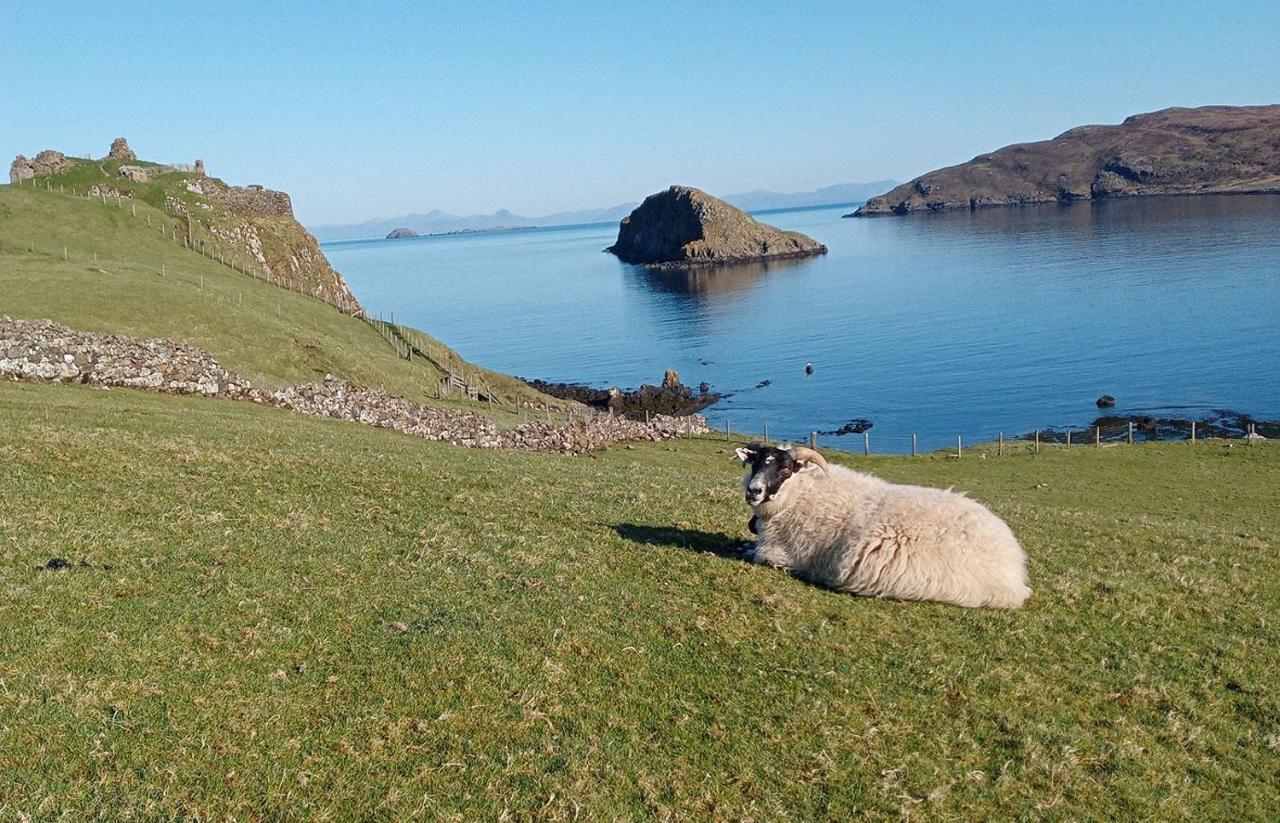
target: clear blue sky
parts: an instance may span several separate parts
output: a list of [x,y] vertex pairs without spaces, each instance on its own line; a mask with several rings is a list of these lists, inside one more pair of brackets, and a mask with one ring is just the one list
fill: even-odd
[[101,156],[114,136],[125,134],[143,158],[170,161],[205,160],[211,173],[237,183],[259,182],[289,191],[304,223],[350,222],[437,207],[459,214],[505,208],[526,214],[617,204],[680,181],[723,194],[747,189],[806,190],[833,183],[912,176],[1017,141],[1051,137],[1074,125],[1118,121],[1130,114],[1173,105],[1280,103],[1280,2],[1031,3],[682,2],[486,3],[28,3],[0,0],[0,76],[5,77],[0,150],[10,156],[49,147]]

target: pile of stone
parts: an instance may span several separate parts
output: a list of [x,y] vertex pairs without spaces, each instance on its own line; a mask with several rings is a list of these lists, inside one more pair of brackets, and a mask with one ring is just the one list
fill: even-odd
[[178,394],[199,394],[213,396],[238,396],[250,387],[248,382],[229,373],[208,353],[199,348],[160,338],[142,340],[116,335],[81,332],[48,320],[21,321],[0,316],[0,374],[17,378],[146,389]]
[[165,339],[140,340],[121,336],[80,332],[49,320],[23,321],[0,316],[0,375],[20,379],[86,383],[100,386],[137,388],[177,394],[197,394],[250,401],[310,415],[345,420],[466,447],[497,448],[576,454],[627,441],[657,441],[710,431],[700,414],[680,417],[657,415],[647,423],[597,414],[565,424],[538,421],[527,422],[512,429],[504,429],[488,418],[465,411],[423,405],[380,389],[356,386],[328,375],[323,382],[271,391],[253,388],[249,382],[226,371],[207,351]]
[[45,150],[40,152],[33,158],[28,158],[21,154],[17,155],[10,168],[10,182],[15,184],[37,176],[47,176],[59,173],[74,166],[74,161],[67,158],[63,153],[53,150]]
[[355,386],[329,375],[323,382],[289,387],[273,392],[251,391],[247,399],[305,414],[358,422],[367,425],[391,429],[430,440],[447,442],[466,447],[485,448],[500,448],[510,445],[504,432],[491,420],[468,412],[424,406],[381,389]]
[[125,137],[117,137],[111,144],[107,159],[133,161],[137,161],[137,154],[131,149]]
[[391,429],[410,435],[472,448],[504,448],[531,451],[577,454],[604,448],[614,443],[633,441],[658,441],[710,431],[705,420],[699,414],[686,417],[656,416],[646,423],[605,415],[592,415],[574,420],[568,424],[543,421],[526,422],[512,429],[503,429],[489,418],[468,412],[422,405],[381,389],[353,385],[329,375],[323,382],[290,387],[274,392],[249,391],[246,399],[307,414],[357,422],[367,425]]
[[112,199],[120,197],[133,199],[133,191],[123,190],[112,186],[100,184],[94,184],[85,191],[86,196],[90,198],[99,198]]

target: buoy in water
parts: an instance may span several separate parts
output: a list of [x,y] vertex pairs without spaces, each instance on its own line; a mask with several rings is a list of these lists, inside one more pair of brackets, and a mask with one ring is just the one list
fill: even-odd
[[811,362],[807,362],[805,366],[805,371],[806,375],[812,375],[814,372],[814,367]]

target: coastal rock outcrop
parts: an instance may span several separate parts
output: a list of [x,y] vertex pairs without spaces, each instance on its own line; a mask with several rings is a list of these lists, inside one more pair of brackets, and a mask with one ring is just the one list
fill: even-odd
[[848,217],[1047,203],[1148,195],[1178,195],[1228,193],[1280,193],[1280,105],[1256,106],[1208,106],[1197,108],[1172,108],[1129,117],[1120,124],[1076,127],[1051,140],[1007,146],[959,165],[930,172],[870,200]]
[[757,261],[772,258],[799,257],[822,254],[827,251],[825,246],[800,233],[781,230],[759,222],[746,213],[698,189],[684,186],[673,186],[647,198],[620,223],[617,241],[608,250],[625,262],[656,267],[677,267]]
[[386,239],[395,239],[415,237],[419,236],[418,232],[408,228],[401,227],[393,230],[386,235]]
[[137,154],[131,149],[127,141],[124,137],[117,137],[111,144],[107,159],[118,160],[137,161]]

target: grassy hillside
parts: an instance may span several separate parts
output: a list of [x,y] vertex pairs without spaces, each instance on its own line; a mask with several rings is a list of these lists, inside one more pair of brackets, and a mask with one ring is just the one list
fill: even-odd
[[[119,207],[27,187],[0,186],[0,313],[19,318],[50,318],[84,330],[173,338],[206,348],[231,369],[266,387],[310,381],[331,373],[361,385],[379,385],[423,403],[433,397],[442,371],[420,357],[411,363],[399,358],[391,345],[365,323],[317,300],[241,274],[162,236],[177,221],[143,201]],[[458,370],[468,382],[490,386],[508,402],[518,397],[541,402],[544,397],[513,378],[476,368],[427,335],[407,331],[440,367]]]
[[[1035,595],[1023,612],[1004,613],[864,600],[823,591],[732,556],[747,521],[725,442],[708,439],[638,446],[581,458],[466,450],[245,403],[3,382],[0,404],[0,817],[230,817],[487,819],[850,818],[857,814],[935,818],[1262,819],[1274,813],[1280,769],[1280,542],[1280,446],[1160,444],[984,459],[856,459],[890,479],[962,488],[1004,515],[1027,546]],[[56,554],[74,565],[58,572],[40,569]]]
[[[43,175],[23,183],[25,187],[74,196],[96,195],[103,204],[115,204],[119,194],[124,204],[144,203],[168,215],[179,238],[190,238],[194,246],[350,311],[359,307],[344,281],[331,267],[312,236],[294,219],[288,195],[255,187],[233,188],[217,178],[147,162],[66,158],[67,168],[51,176]],[[144,180],[120,176],[125,167]]]

